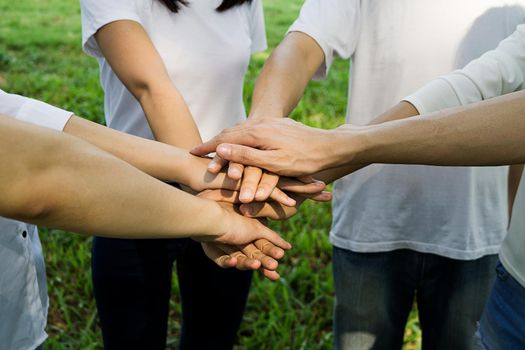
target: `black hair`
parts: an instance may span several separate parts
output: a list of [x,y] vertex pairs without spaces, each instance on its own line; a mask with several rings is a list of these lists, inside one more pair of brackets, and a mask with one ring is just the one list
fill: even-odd
[[[182,6],[189,6],[189,0],[160,0],[168,9],[175,13],[179,11]],[[223,12],[233,7],[247,3],[249,3],[253,0],[223,0],[217,9],[218,12]]]

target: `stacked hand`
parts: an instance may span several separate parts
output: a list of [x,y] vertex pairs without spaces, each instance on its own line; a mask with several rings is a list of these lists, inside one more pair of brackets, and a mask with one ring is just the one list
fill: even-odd
[[[210,163],[208,159],[199,159],[199,172],[203,161],[209,162],[205,175],[201,179],[192,176],[191,187],[196,190],[201,190],[200,197],[217,201],[237,217],[228,218],[233,221],[238,221],[242,214],[244,220],[249,220],[263,226],[256,218],[286,219],[295,214],[304,200],[311,199],[318,201],[330,201],[331,193],[323,191],[326,187],[324,183],[307,176],[296,178],[282,177],[269,171],[253,166],[244,166],[240,163],[226,161],[217,155]],[[285,250],[290,249],[272,235],[265,237],[259,237],[251,241],[239,244],[226,235],[221,238],[222,242],[209,242],[203,243],[204,251],[215,263],[224,268],[235,267],[242,269],[260,269],[266,277],[272,280],[278,279],[279,275],[276,271],[279,259],[283,257]],[[243,239],[252,239],[253,233],[244,231]]]

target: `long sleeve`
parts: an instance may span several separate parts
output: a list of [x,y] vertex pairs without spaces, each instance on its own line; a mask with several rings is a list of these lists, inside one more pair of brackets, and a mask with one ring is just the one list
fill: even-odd
[[491,98],[523,89],[525,84],[525,25],[519,25],[514,33],[499,44],[497,48],[486,53],[460,70],[455,71],[450,74],[437,78],[404,99],[412,104],[418,109],[419,113],[423,114],[446,108],[467,104]]

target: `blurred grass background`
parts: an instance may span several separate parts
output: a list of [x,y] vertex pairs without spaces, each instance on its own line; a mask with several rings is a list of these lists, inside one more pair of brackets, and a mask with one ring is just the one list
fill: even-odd
[[[103,96],[98,79],[98,67],[95,60],[84,55],[81,50],[81,29],[79,1],[45,0],[22,0],[14,1],[0,0],[0,88],[9,92],[26,95],[70,110],[88,119],[103,123]],[[283,261],[280,271],[283,278],[278,282],[272,283],[258,276],[254,279],[244,321],[240,331],[238,349],[331,349],[333,342],[331,327],[332,318],[333,286],[331,262],[331,248],[328,239],[331,218],[329,204],[305,203],[297,216],[286,222],[273,222],[272,227],[285,235],[294,245],[294,249]],[[45,349],[98,349],[102,347],[91,283],[90,260],[91,239],[54,230],[40,229],[45,252],[51,302],[48,331],[50,336]],[[292,117],[312,126],[332,128],[344,122],[346,103],[349,62],[337,61],[332,68],[330,76],[326,81],[311,83]],[[271,49],[276,46],[300,10],[303,0],[264,0],[268,39],[270,48],[267,52],[255,55],[246,78],[245,99],[248,106],[255,80]],[[176,349],[179,331],[180,309],[177,281],[174,277],[171,305],[168,344],[168,349]],[[404,349],[421,349],[420,330],[415,309],[406,328]]]

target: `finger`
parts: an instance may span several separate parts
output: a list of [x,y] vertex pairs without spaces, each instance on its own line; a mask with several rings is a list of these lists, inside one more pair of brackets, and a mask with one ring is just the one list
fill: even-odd
[[259,201],[263,201],[267,200],[270,196],[273,190],[277,185],[279,181],[279,176],[275,174],[264,171],[259,183],[257,189],[255,196],[255,200]]
[[306,197],[312,200],[320,202],[328,202],[332,200],[332,196],[333,197],[331,192],[323,191],[317,194],[311,195],[310,196],[306,195]]
[[255,167],[249,166],[244,169],[244,175],[242,180],[239,198],[242,203],[249,203],[253,201],[262,175],[262,169]]
[[228,161],[223,159],[217,155],[216,154],[212,160],[211,160],[207,166],[207,171],[214,174],[218,174],[228,163]]
[[272,270],[276,270],[278,266],[278,262],[274,259],[268,256],[261,251],[253,244],[247,244],[241,251],[249,258],[257,260],[261,262],[261,267],[265,269]]
[[237,260],[236,268],[242,270],[255,270],[260,268],[262,263],[261,261],[246,255],[241,249],[243,248],[223,244],[219,244],[219,247],[224,251],[229,253],[229,255]]
[[242,178],[244,169],[244,165],[240,164],[241,163],[230,162],[228,167],[228,171],[227,173],[229,178],[235,180],[239,180]]
[[278,188],[274,188],[270,196],[271,199],[286,206],[288,206],[292,207],[296,205],[296,201],[292,198],[290,197],[284,192]]
[[216,244],[203,243],[202,246],[205,254],[221,268],[231,268],[237,266],[237,259],[231,256],[227,253],[218,248]]
[[239,191],[234,191],[222,189],[217,189],[215,190],[207,190],[200,192],[197,196],[201,198],[212,200],[218,202],[224,202],[229,203],[236,204],[240,203],[239,196]]
[[313,176],[309,175],[305,175],[297,177],[298,180],[302,182],[307,184],[310,183],[317,181],[317,180],[314,179]]
[[241,124],[240,126],[237,126],[230,129],[226,129],[218,135],[209,141],[198,146],[193,148],[190,152],[191,153],[198,156],[204,156],[215,151],[219,145],[223,143],[242,144],[255,147],[257,146],[256,141],[252,136],[252,135],[246,132],[246,127]]
[[288,207],[276,202],[254,202],[247,204],[242,204],[239,208],[240,212],[245,216],[254,218],[257,217],[267,217],[276,220],[284,220],[289,218],[297,213],[297,207]]
[[261,269],[261,271],[265,277],[272,281],[276,281],[280,278],[280,274],[277,271],[273,270]]
[[245,146],[233,144],[220,144],[217,148],[217,152],[221,157],[230,161],[263,168],[278,173],[274,170],[277,168],[283,168],[281,164],[276,164],[275,155],[276,151],[268,150],[261,150]]
[[292,248],[292,245],[281,237],[280,235],[268,228],[264,225],[258,222],[257,223],[259,227],[258,234],[259,237],[255,238],[258,239],[266,239],[273,244],[285,250],[288,250]]
[[285,254],[284,250],[272,244],[272,243],[265,239],[259,239],[254,242],[255,246],[261,251],[265,254],[272,257],[277,260],[281,259],[284,255]]
[[281,190],[290,192],[299,193],[318,193],[326,188],[326,184],[321,181],[314,181],[310,183],[304,183],[295,179],[291,178],[281,177],[279,181],[278,186]]

